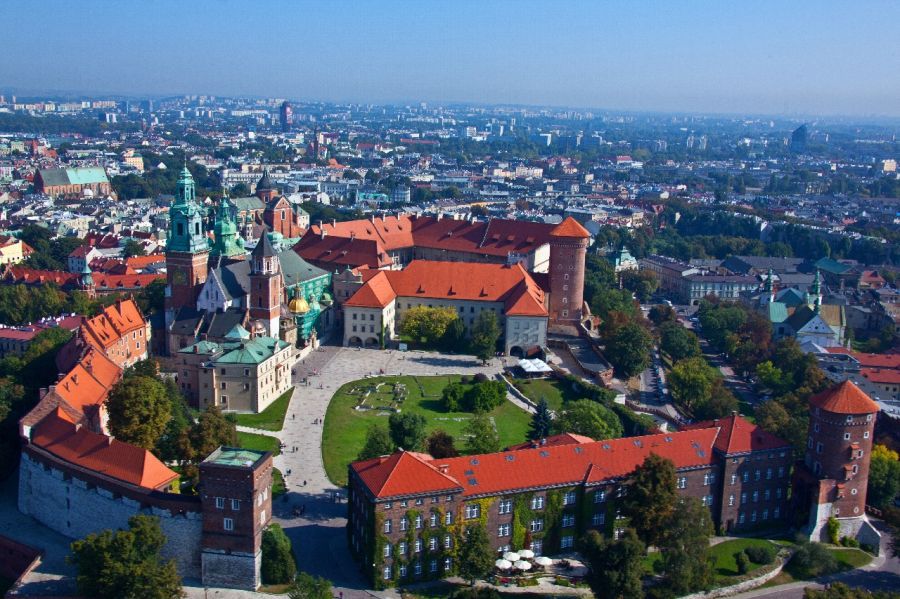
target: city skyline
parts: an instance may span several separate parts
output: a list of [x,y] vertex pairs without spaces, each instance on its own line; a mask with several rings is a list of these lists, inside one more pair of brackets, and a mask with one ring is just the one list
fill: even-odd
[[[180,5],[169,1],[117,7],[107,1],[77,5],[50,2],[42,15],[26,2],[10,2],[3,7],[9,23],[41,18],[40,45],[26,26],[9,30],[12,49],[0,69],[0,89],[23,92],[42,90],[138,95],[208,94],[222,96],[286,97],[304,101],[381,103],[415,102],[555,106],[646,112],[737,113],[750,114],[900,116],[900,83],[882,75],[883,67],[900,53],[900,44],[876,5],[851,14],[836,3],[782,6],[771,2],[746,8],[698,2],[676,8],[655,2],[624,8],[575,2],[562,7],[533,3],[458,3],[423,7],[400,1],[333,6],[299,5],[272,0],[248,8],[242,3],[227,0]],[[95,36],[71,25],[88,21]]]

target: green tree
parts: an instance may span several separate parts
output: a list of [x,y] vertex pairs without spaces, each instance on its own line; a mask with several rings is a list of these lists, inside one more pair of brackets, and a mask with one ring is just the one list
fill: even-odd
[[400,329],[402,335],[409,338],[413,343],[420,344],[427,347],[435,347],[440,344],[450,324],[458,319],[456,311],[450,307],[437,307],[417,306],[408,310],[404,316]]
[[144,248],[141,243],[134,239],[128,239],[123,247],[123,257],[128,258],[138,256],[144,256],[145,254]]
[[261,547],[262,552],[261,571],[261,576],[263,584],[284,584],[292,582],[296,575],[296,565],[290,540],[284,532],[280,525],[273,523],[263,533]]
[[632,322],[617,329],[607,343],[604,355],[615,368],[618,375],[628,379],[637,375],[650,364],[650,352],[653,346],[653,340],[649,332],[638,323]]
[[387,427],[382,426],[375,424],[371,424],[368,428],[364,445],[357,457],[357,460],[364,460],[394,453],[395,447]]
[[676,470],[672,461],[652,453],[635,470],[628,484],[627,491],[622,501],[622,513],[629,518],[639,538],[648,545],[658,545],[666,526],[673,515],[678,498],[676,487]]
[[676,321],[667,321],[660,328],[660,349],[675,362],[687,358],[696,357],[701,355],[701,348],[697,336],[692,332],[688,330]]
[[884,445],[878,444],[872,449],[867,494],[867,503],[880,508],[891,506],[900,491],[900,455]]
[[654,272],[647,270],[634,271],[633,269],[622,273],[621,278],[623,287],[628,290],[634,293],[635,297],[642,302],[647,302],[656,291],[659,285],[659,280]]
[[294,582],[288,591],[288,595],[289,599],[333,599],[332,583],[329,580],[321,577],[315,577],[302,571],[297,576]]
[[506,386],[502,381],[494,380],[489,380],[480,382],[473,386],[466,395],[468,406],[471,411],[478,412],[489,412],[498,407],[506,400]]
[[442,392],[442,404],[445,410],[449,412],[455,412],[464,410],[466,406],[466,388],[462,383],[455,382],[447,385]]
[[606,539],[595,530],[589,531],[582,540],[580,550],[590,565],[589,583],[596,596],[602,599],[642,599],[644,596],[642,580],[644,573],[643,559],[646,548],[633,529],[627,528],[618,540],[612,541]]
[[467,526],[462,541],[458,550],[457,569],[459,575],[471,585],[477,580],[485,578],[491,571],[494,566],[495,556],[485,529],[481,524]]
[[599,403],[586,399],[568,402],[558,413],[557,417],[553,422],[553,430],[557,433],[573,433],[586,436],[598,440],[621,437],[623,433],[622,425],[618,416],[613,411]]
[[171,416],[171,404],[167,396],[165,386],[157,379],[150,377],[137,375],[124,378],[112,388],[106,402],[110,432],[118,439],[146,449],[153,449],[162,435]]
[[144,515],[136,515],[129,518],[129,529],[116,531],[106,530],[97,534],[92,534],[71,544],[72,553],[68,559],[77,569],[76,584],[81,595],[103,599],[169,599],[183,597],[181,582],[174,561],[162,562],[160,552],[166,541],[157,518]]
[[677,316],[673,307],[663,304],[657,304],[650,308],[647,318],[657,326],[661,326],[663,323],[672,322],[677,322]]
[[480,412],[475,414],[466,427],[465,432],[467,436],[466,446],[469,452],[474,454],[491,453],[496,452],[500,450],[500,442],[499,435],[494,426],[490,418],[485,414]]
[[191,444],[199,460],[205,459],[216,449],[221,446],[236,446],[238,442],[236,427],[233,421],[224,415],[217,406],[210,406],[201,413],[197,421],[192,427],[190,433]]
[[496,351],[497,344],[501,334],[499,323],[496,314],[492,311],[482,311],[478,316],[472,326],[472,337],[471,341],[473,352],[482,362],[486,362],[492,358]]
[[797,549],[791,559],[790,566],[791,571],[797,573],[803,578],[814,578],[833,573],[840,569],[840,565],[834,555],[824,544],[816,542],[804,542]]
[[537,403],[535,412],[532,417],[528,433],[528,439],[533,440],[544,438],[550,435],[552,424],[552,419],[546,399],[542,398]]
[[724,386],[720,372],[708,364],[704,358],[700,356],[681,360],[675,364],[669,373],[668,380],[670,391],[675,404],[698,419],[723,417],[738,407],[736,400]]
[[426,438],[426,451],[434,458],[439,459],[457,457],[459,453],[455,446],[453,436],[440,429],[436,429]]
[[425,430],[427,422],[424,416],[419,414],[396,412],[389,416],[389,426],[390,436],[395,446],[408,451],[418,451],[423,448],[426,434]]
[[164,302],[166,283],[166,279],[158,279],[153,281],[141,290],[135,298],[143,314],[147,316],[160,312],[164,309]]
[[446,351],[451,352],[464,352],[466,348],[466,330],[463,320],[457,317],[452,320],[448,325],[440,343],[441,347]]
[[713,580],[713,570],[709,555],[709,539],[713,533],[713,528],[709,508],[703,506],[697,498],[687,497],[678,502],[661,535],[659,546],[662,557],[662,570],[666,585],[677,594],[684,594],[694,591],[707,588]]

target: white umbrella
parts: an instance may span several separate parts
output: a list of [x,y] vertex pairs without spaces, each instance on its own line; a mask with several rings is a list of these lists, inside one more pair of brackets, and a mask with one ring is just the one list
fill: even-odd
[[503,559],[513,562],[520,560],[520,556],[518,553],[512,552],[507,552],[502,555]]
[[526,549],[524,550],[519,551],[519,556],[523,559],[530,559],[534,558],[534,552],[531,550]]
[[534,563],[541,566],[547,566],[552,565],[553,561],[551,558],[544,556],[539,556],[534,559]]
[[498,569],[505,570],[512,568],[512,564],[509,560],[503,559],[499,559],[495,561],[495,565]]
[[526,571],[530,569],[531,569],[532,565],[528,562],[520,560],[521,561],[516,561],[514,564],[515,568],[521,570]]

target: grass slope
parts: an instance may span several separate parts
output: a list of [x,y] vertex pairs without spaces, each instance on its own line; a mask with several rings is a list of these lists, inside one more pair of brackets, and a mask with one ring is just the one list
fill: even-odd
[[295,387],[292,387],[267,407],[264,411],[257,414],[236,414],[237,425],[272,431],[280,431],[283,426],[283,422]]

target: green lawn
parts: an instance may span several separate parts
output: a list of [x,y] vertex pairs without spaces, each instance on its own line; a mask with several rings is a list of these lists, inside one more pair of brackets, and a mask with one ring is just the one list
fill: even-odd
[[[829,549],[834,555],[840,566],[839,571],[846,571],[858,568],[867,564],[873,559],[873,556],[861,550],[853,548],[833,548]],[[794,582],[801,580],[806,580],[810,578],[808,573],[800,569],[792,562],[788,562],[780,574],[762,586],[761,588],[766,588]]]
[[264,411],[257,414],[237,414],[236,417],[237,424],[242,426],[272,431],[280,431],[283,426],[283,422],[295,387],[292,387],[267,407]]
[[280,454],[279,440],[274,437],[238,431],[238,440],[241,447],[243,448],[261,451],[271,451],[275,456]]
[[[398,377],[375,377],[352,382],[345,385],[336,392],[328,407],[325,418],[323,434],[323,459],[327,475],[332,482],[341,486],[347,484],[347,465],[354,460],[364,445],[367,429],[373,422],[386,426],[390,412],[386,410],[354,410],[366,389],[370,390],[364,405],[387,406],[401,406],[402,411],[424,415],[427,421],[427,430],[442,429],[454,437],[458,449],[465,450],[464,428],[473,415],[465,412],[445,412],[440,401],[441,391],[448,383],[461,380],[459,376],[417,377],[402,376]],[[506,400],[502,405],[490,413],[498,430],[502,447],[524,442],[530,423],[530,415]],[[396,382],[404,387],[407,396],[399,403],[393,390]]]
[[[739,575],[734,557],[735,553],[744,551],[747,548],[753,546],[774,546],[771,542],[765,539],[745,538],[740,538],[720,543],[710,548],[710,554],[715,560],[716,575],[720,577],[736,576]],[[760,566],[760,564],[751,563],[755,567],[751,567],[751,571]]]
[[552,379],[514,379],[513,381],[519,391],[536,403],[542,398],[546,400],[550,409],[556,411],[560,410],[565,402],[581,399],[571,388],[571,387],[563,382]]
[[836,558],[844,570],[859,568],[869,563],[874,558],[870,554],[859,549],[851,548],[832,549]]

